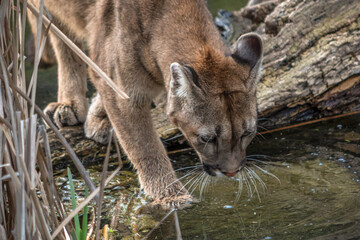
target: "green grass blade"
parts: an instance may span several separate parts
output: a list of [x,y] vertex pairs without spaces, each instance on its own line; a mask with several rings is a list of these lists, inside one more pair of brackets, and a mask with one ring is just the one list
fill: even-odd
[[74,230],[73,229],[71,233],[72,239],[77,239],[76,234]]
[[[81,240],[86,240],[87,235],[88,215],[88,205],[85,205],[83,212],[82,227],[81,236]],[[88,188],[89,187],[85,186],[85,198],[84,196],[85,200],[88,196]]]
[[[73,181],[71,172],[68,166],[67,168],[68,175],[69,181],[71,194],[72,206],[73,210],[77,209],[76,208],[76,204],[75,193]],[[75,228],[76,238],[79,240],[80,240],[81,232],[80,224],[79,219],[79,217],[77,213],[74,218]]]

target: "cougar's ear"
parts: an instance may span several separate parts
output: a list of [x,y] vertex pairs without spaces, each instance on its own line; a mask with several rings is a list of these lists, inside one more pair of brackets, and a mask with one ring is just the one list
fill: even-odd
[[250,33],[242,35],[236,42],[234,50],[232,56],[237,63],[242,64],[249,65],[250,69],[249,77],[246,85],[250,88],[255,87],[257,82],[260,77],[261,68],[263,56],[263,43],[261,38],[258,34],[254,33]]
[[256,67],[257,65],[261,65],[263,53],[263,45],[261,37],[258,34],[254,33],[243,34],[235,43],[235,48],[233,53],[232,56],[238,63],[245,64],[249,65],[252,68]]
[[185,74],[185,70],[183,66],[182,66],[178,63],[175,62],[170,65],[170,69],[171,77],[169,88],[170,89],[169,93],[178,97],[185,98],[187,97],[191,90],[191,84],[188,78],[187,74]]

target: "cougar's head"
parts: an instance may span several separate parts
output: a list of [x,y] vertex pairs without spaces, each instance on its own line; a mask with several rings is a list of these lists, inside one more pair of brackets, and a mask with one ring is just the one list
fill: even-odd
[[210,175],[215,176],[217,170],[228,176],[232,176],[242,169],[246,163],[246,149],[256,133],[257,123],[256,90],[256,84],[259,77],[262,60],[262,39],[256,34],[252,33],[244,35],[236,42],[234,50],[229,56],[205,46],[190,64],[172,63],[170,67],[171,78],[169,87],[167,113],[173,123],[178,126],[198,154],[205,170]]

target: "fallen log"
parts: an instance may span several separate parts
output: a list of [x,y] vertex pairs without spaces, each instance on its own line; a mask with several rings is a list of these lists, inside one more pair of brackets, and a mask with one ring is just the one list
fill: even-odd
[[360,2],[355,0],[335,1],[288,1],[279,4],[265,19],[263,28],[265,47],[263,76],[258,85],[258,102],[260,117],[269,119],[263,124],[268,126],[291,123],[349,112],[359,109],[360,101],[360,17],[358,9],[360,9]]

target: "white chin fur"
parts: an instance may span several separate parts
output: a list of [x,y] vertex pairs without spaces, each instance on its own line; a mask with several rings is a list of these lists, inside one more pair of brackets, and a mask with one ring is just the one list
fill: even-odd
[[226,176],[222,173],[220,172],[222,171],[216,170],[215,171],[215,172],[218,178],[219,177],[223,177]]

